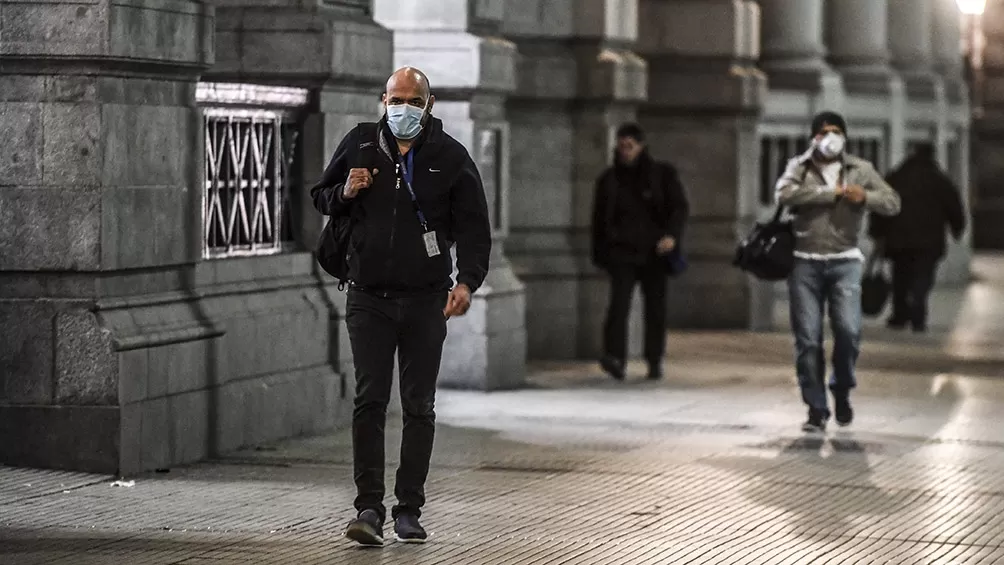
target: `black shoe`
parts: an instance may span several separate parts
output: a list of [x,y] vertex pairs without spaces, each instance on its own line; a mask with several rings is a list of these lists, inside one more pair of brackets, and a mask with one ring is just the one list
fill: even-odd
[[364,546],[382,546],[384,542],[383,533],[383,523],[376,510],[365,510],[359,513],[358,517],[349,524],[345,533],[346,537]]
[[887,328],[895,330],[902,330],[906,328],[907,322],[904,320],[900,320],[893,318],[887,321],[886,326]]
[[810,410],[809,413],[808,420],[802,426],[802,431],[808,433],[818,433],[825,432],[827,417],[823,414],[814,410]]
[[663,368],[661,362],[655,363],[649,363],[649,370],[647,376],[647,380],[658,380],[662,379],[664,375]]
[[424,544],[427,540],[427,533],[420,523],[418,517],[411,514],[402,514],[395,519],[395,531],[396,539],[400,542],[407,543]]
[[625,379],[625,369],[624,362],[617,359],[611,356],[606,356],[601,359],[600,363],[603,370],[614,379],[619,381]]
[[852,423],[854,415],[853,409],[850,403],[848,394],[844,393],[845,394],[835,394],[835,418],[838,425],[842,427],[846,427]]

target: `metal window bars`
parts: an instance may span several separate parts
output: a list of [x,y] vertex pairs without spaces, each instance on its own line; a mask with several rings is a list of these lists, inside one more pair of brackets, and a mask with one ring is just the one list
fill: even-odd
[[299,177],[299,109],[307,103],[306,90],[248,85],[200,83],[197,89],[197,100],[203,107],[205,157],[204,170],[203,234],[204,238],[203,255],[207,258],[276,254],[295,248],[290,211],[290,192],[302,189]]

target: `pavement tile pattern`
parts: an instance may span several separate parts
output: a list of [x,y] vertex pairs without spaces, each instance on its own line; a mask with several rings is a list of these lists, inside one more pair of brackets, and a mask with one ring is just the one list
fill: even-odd
[[[432,538],[426,547],[389,543],[382,549],[359,549],[341,537],[353,501],[348,435],[344,432],[237,453],[210,462],[136,478],[135,487],[112,487],[113,477],[0,467],[0,563],[43,564],[228,565],[254,563],[410,564],[461,563],[495,564],[830,563],[1004,563],[1004,418],[983,405],[1000,406],[1004,381],[947,375],[932,378],[874,373],[858,404],[862,416],[851,431],[830,431],[826,436],[804,436],[796,431],[801,415],[794,390],[771,383],[784,378],[767,376],[732,385],[696,386],[682,378],[666,384],[607,383],[581,366],[574,387],[562,373],[543,370],[535,389],[489,395],[445,391],[440,400],[440,423],[425,521]],[[906,379],[915,383],[913,395],[888,400]],[[390,426],[389,446],[398,445],[400,425]],[[396,459],[390,447],[388,456],[391,472]]]

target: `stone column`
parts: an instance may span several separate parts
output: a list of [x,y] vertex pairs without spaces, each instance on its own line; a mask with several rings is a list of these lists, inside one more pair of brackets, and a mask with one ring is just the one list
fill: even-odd
[[939,96],[940,81],[933,71],[934,65],[932,42],[932,34],[934,19],[934,1],[903,0],[888,0],[888,12],[889,44],[894,68],[904,80],[907,95],[910,100],[934,100]]
[[944,82],[947,100],[954,105],[968,105],[968,91],[964,76],[964,56],[962,52],[962,30],[961,15],[955,2],[943,2],[934,0],[934,7],[932,27],[932,50],[935,71],[941,76]]
[[841,73],[845,89],[852,93],[866,93],[885,94],[889,92],[891,73],[890,63],[891,57],[888,44],[888,13],[887,0],[839,0],[826,2],[825,34],[829,55],[829,62]]
[[973,123],[974,134],[973,159],[975,170],[973,202],[974,246],[979,249],[1004,249],[1004,199],[1004,68],[1004,2],[990,1],[982,18],[982,29],[985,39],[983,54],[982,84],[977,86],[981,107]]
[[[0,9],[0,128],[6,138],[0,165],[0,323],[5,329],[0,345],[0,460],[8,464],[122,473],[204,456],[212,442],[211,396],[196,379],[217,376],[224,330],[205,318],[191,285],[201,253],[201,124],[194,103],[196,77],[213,59],[213,7],[187,0],[99,1],[89,2],[4,3]],[[170,380],[149,381],[147,368],[154,365]],[[164,372],[185,368],[183,358],[198,366],[198,373]],[[157,393],[157,402],[137,402]]]
[[[517,92],[508,99],[507,110],[512,133],[510,220],[511,232],[507,246],[514,268],[526,286],[528,351],[531,358],[596,358],[601,352],[601,330],[607,302],[605,279],[591,264],[589,234],[596,177],[610,163],[614,131],[620,123],[634,119],[636,104],[644,98],[646,88],[645,63],[631,51],[637,32],[637,4],[635,0],[523,0],[506,2],[505,35],[516,43],[520,52],[517,68]],[[634,330],[632,351],[637,352],[640,335]]]
[[827,51],[824,42],[824,0],[761,0],[762,19],[761,68],[769,75],[771,88],[778,90],[799,90],[816,92],[839,87],[839,79],[826,62]]
[[510,168],[510,129],[505,106],[506,97],[515,89],[516,46],[500,37],[504,10],[504,1],[470,2],[466,0],[376,0],[375,19],[394,32],[394,67],[415,66],[427,73],[436,96],[434,114],[443,120],[446,131],[463,143],[477,163],[485,186],[492,218],[494,237],[490,271],[467,316],[450,321],[440,376],[441,386],[484,390],[514,388],[522,385],[525,377],[526,343],[524,287],[513,272],[505,253],[508,229]]
[[[671,284],[671,324],[694,328],[744,328],[761,324],[771,308],[757,309],[759,291],[769,299],[769,289],[759,287],[731,265],[735,243],[751,224],[757,207],[758,147],[756,124],[766,92],[766,78],[754,65],[759,49],[759,11],[756,3],[727,0],[641,0],[639,49],[650,66],[649,100],[639,112],[640,121],[650,134],[650,147],[656,157],[675,163],[691,200],[691,218],[683,244],[692,265],[687,275]],[[773,45],[775,55],[785,52],[793,54],[787,60],[800,70],[824,68],[817,33],[790,37],[778,31],[802,32],[792,25],[775,23]],[[815,2],[774,2],[779,9],[783,3],[811,21],[819,11]]]

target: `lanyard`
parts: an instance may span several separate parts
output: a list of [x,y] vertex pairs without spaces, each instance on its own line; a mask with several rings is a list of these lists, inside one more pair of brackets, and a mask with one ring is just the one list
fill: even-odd
[[406,158],[407,162],[399,154],[399,165],[401,169],[405,186],[408,191],[414,208],[419,221],[425,233],[429,231],[426,219],[418,203],[417,198],[412,186],[414,167],[414,149],[408,151]]

